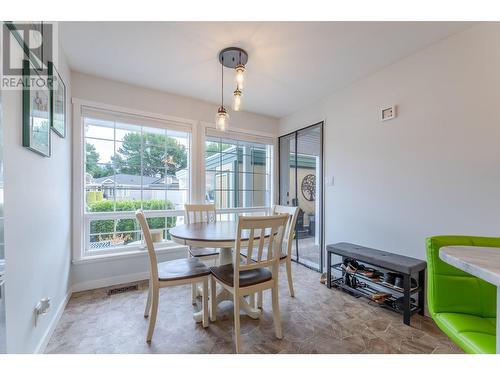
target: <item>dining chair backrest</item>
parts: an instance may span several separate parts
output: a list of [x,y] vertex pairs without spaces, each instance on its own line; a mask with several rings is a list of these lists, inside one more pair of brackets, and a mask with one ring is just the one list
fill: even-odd
[[154,247],[152,237],[150,232],[149,225],[142,210],[137,210],[135,213],[137,221],[138,221],[142,229],[144,239],[146,243],[150,262],[150,278],[153,283],[158,282],[158,269],[156,253]]
[[292,247],[296,224],[300,208],[298,207],[285,206],[279,205],[275,205],[273,208],[273,215],[283,214],[287,214],[289,215],[285,230],[282,248],[284,253],[286,253],[288,257],[291,257]]
[[[263,216],[240,216],[238,220],[237,238],[236,239],[233,263],[234,267],[234,284],[236,288],[239,283],[239,271],[261,268],[271,268],[273,273],[273,277],[277,276],[282,243],[286,224],[289,216],[288,214],[279,214],[281,215]],[[239,255],[244,251],[247,255],[241,264]],[[255,246],[257,242],[259,246]],[[267,249],[263,248],[267,245]]]
[[216,213],[215,204],[185,204],[185,215],[186,223],[188,224],[204,222],[207,223],[212,223],[216,221]]

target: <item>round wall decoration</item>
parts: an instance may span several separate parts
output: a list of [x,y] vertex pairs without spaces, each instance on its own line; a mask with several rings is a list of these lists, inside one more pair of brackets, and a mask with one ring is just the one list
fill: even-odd
[[301,189],[303,197],[308,201],[313,201],[315,200],[316,188],[316,176],[313,174],[307,174],[303,179],[301,185]]

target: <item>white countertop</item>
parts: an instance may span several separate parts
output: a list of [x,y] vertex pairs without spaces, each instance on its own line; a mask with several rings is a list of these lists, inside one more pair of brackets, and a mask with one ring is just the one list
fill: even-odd
[[498,247],[455,246],[447,246],[441,248],[439,252],[439,258],[451,265],[486,281],[499,287],[500,287],[500,248]]

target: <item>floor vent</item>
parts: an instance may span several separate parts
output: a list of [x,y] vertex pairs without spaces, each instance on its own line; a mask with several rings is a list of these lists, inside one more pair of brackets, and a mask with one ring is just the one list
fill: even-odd
[[131,291],[137,291],[138,289],[138,284],[133,284],[135,285],[131,285],[122,287],[113,288],[108,290],[107,292],[108,296],[124,293]]

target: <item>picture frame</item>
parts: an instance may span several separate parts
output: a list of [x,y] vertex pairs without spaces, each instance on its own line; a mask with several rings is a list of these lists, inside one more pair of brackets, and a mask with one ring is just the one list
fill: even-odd
[[[22,133],[23,146],[45,157],[50,157],[51,153],[51,130],[50,89],[45,78],[40,77],[36,69],[29,60],[23,59],[23,80],[24,84],[23,91],[23,135]],[[37,86],[37,81],[41,86]]]
[[65,138],[66,134],[66,87],[64,82],[52,61],[49,61],[48,66],[48,73],[50,85],[50,99],[51,121],[51,128],[56,134],[62,138]]

